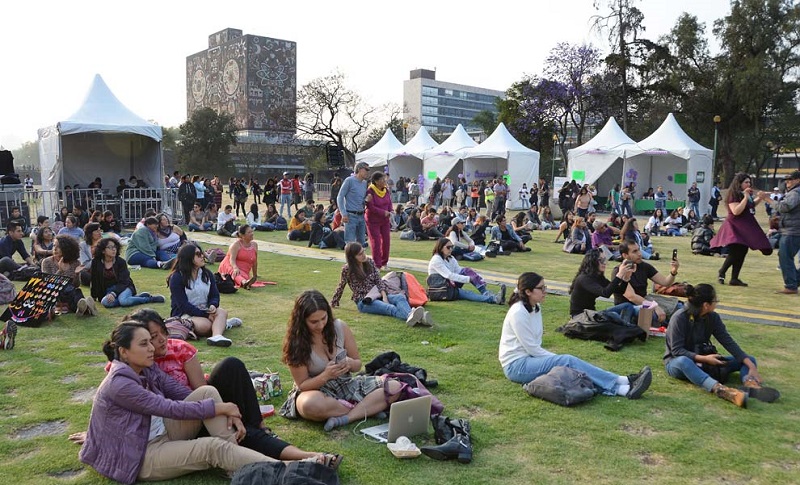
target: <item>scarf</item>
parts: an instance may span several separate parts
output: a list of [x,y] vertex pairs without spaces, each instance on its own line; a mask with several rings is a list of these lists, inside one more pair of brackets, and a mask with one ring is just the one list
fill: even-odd
[[369,189],[372,189],[374,193],[375,192],[378,197],[383,198],[386,194],[387,189],[386,188],[382,189],[379,189],[375,184],[371,183],[369,186]]

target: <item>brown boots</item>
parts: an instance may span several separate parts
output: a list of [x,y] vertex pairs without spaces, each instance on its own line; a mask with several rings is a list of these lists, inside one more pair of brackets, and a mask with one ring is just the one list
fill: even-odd
[[725,386],[719,383],[718,383],[712,388],[711,392],[717,396],[734,404],[742,408],[746,408],[748,395],[747,393],[737,389]]

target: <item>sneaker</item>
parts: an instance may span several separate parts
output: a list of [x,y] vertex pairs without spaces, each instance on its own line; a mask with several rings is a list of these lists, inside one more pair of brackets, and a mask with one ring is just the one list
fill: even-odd
[[143,292],[139,293],[135,296],[139,296],[145,298],[150,298],[153,296],[148,292]]
[[166,300],[164,296],[156,294],[157,295],[154,295],[150,296],[150,303],[164,303]]
[[746,287],[749,285],[748,284],[738,279],[731,279],[729,283],[730,286],[737,286]]
[[630,391],[625,395],[629,399],[639,399],[642,395],[649,387],[652,381],[652,372],[649,366],[645,366],[639,373],[628,376],[630,387]]
[[407,325],[411,327],[415,326],[423,320],[425,309],[421,307],[415,307],[409,314],[406,320]]
[[423,319],[420,323],[421,325],[429,327],[432,327],[435,323],[429,311],[425,310],[423,315]]
[[88,306],[86,298],[82,298],[78,301],[77,306],[76,315],[81,316],[86,315],[86,314],[88,310]]
[[85,315],[89,316],[94,316],[98,315],[97,307],[93,298],[85,298],[86,302],[86,306],[87,306]]
[[160,269],[164,269],[168,262],[162,261],[157,261],[157,267]]
[[230,329],[234,327],[239,327],[241,326],[243,322],[240,318],[234,317],[233,318],[229,318],[226,323],[226,329]]
[[505,303],[506,293],[506,285],[501,283],[500,286],[500,291],[496,294],[495,298],[495,302],[500,305],[504,304]]
[[227,347],[231,346],[232,342],[231,340],[221,335],[218,335],[207,338],[207,344],[211,346],[223,347]]

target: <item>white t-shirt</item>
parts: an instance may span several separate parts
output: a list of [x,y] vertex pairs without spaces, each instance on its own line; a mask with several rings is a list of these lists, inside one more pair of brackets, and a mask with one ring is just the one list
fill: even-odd
[[207,283],[202,281],[202,271],[198,271],[198,275],[196,279],[190,283],[190,287],[186,289],[186,295],[189,303],[199,308],[204,310],[208,308],[208,297],[210,290],[210,279]]
[[504,320],[499,347],[499,358],[502,368],[523,357],[545,357],[555,355],[555,354],[541,347],[543,332],[542,315],[541,310],[528,313],[521,300],[510,307]]

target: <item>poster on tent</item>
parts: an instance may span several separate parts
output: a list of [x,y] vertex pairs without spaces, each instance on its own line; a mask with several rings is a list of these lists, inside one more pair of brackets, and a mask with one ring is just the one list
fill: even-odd
[[19,324],[24,324],[30,321],[37,321],[53,309],[62,290],[72,281],[70,277],[43,273],[39,273],[28,281],[19,292],[17,296],[10,304],[0,319],[6,321],[10,319]]

